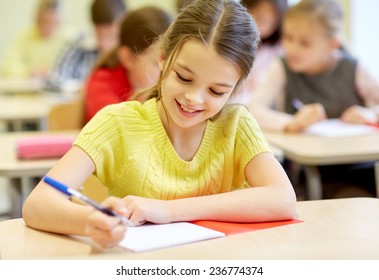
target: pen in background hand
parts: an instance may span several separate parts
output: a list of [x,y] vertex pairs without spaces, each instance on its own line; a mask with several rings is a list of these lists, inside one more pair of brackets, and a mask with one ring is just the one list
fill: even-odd
[[304,103],[297,98],[292,98],[291,103],[296,110],[300,110],[304,105]]
[[125,217],[118,214],[86,196],[75,190],[70,188],[63,184],[51,178],[52,177],[45,176],[43,179],[44,182],[63,193],[69,196],[73,196],[79,199],[85,203],[91,206],[105,214],[110,216],[114,216],[118,218],[124,223],[129,226],[134,226],[134,225],[130,220]]

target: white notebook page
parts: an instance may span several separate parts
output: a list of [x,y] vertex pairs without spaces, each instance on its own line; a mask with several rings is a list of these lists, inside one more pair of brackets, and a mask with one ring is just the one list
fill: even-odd
[[366,125],[352,124],[345,123],[337,119],[330,119],[321,121],[314,124],[309,127],[303,132],[316,135],[327,137],[337,137],[356,136],[374,133],[379,131],[377,128],[370,126]]
[[143,252],[190,243],[198,241],[226,236],[224,233],[186,222],[177,222],[179,223],[161,224],[147,224],[136,227],[129,227],[124,238],[119,245],[125,248],[134,252]]

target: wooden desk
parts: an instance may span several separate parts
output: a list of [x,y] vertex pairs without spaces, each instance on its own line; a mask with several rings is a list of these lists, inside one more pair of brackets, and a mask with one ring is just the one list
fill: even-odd
[[360,136],[344,137],[330,138],[304,134],[292,134],[276,132],[265,132],[265,135],[269,142],[283,150],[285,157],[296,163],[304,166],[307,179],[307,191],[310,199],[322,199],[322,187],[320,175],[316,166],[325,165],[342,164],[366,162],[379,160],[379,133]]
[[104,251],[92,246],[88,239],[71,237],[43,232],[26,227],[22,219],[9,220],[0,223],[0,254],[2,259],[44,259],[48,258],[63,259],[71,258],[92,259],[188,259],[194,260],[207,259],[294,259],[379,259],[379,198],[351,198],[346,199],[305,201],[297,203],[298,218],[304,222],[273,228],[232,235],[226,237],[143,253],[135,254],[120,248]]
[[15,218],[17,217],[21,217],[21,208],[24,200],[34,186],[33,177],[42,177],[47,173],[58,160],[56,159],[21,160],[17,158],[16,151],[16,144],[17,140],[28,137],[46,135],[67,135],[75,137],[78,133],[78,131],[63,131],[51,132],[43,131],[45,132],[38,131],[40,132],[18,132],[0,133],[0,175],[9,178],[11,186],[12,206],[11,217]]

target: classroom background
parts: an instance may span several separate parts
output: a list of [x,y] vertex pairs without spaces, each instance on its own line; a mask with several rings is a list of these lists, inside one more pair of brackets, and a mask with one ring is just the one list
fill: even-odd
[[[379,1],[375,0],[339,0],[343,6],[344,10],[344,38],[347,49],[351,51],[373,74],[379,77],[379,54],[375,47],[379,44],[379,38],[376,34],[376,27],[379,26],[379,18],[376,13],[379,7]],[[0,29],[0,36],[1,40],[0,49],[0,65],[3,63],[4,53],[11,40],[22,29],[30,24],[33,20],[35,8],[38,0],[0,0],[0,16],[1,20]],[[89,6],[93,0],[64,0],[65,6],[65,17],[64,24],[76,31],[85,32],[90,32],[91,26],[89,15]],[[146,5],[154,5],[166,9],[174,15],[176,12],[175,0],[125,0],[129,9],[134,9]],[[3,187],[4,183],[2,178],[0,178],[0,213],[5,212],[10,207],[10,203],[7,199],[7,188]],[[288,0],[290,5],[299,1],[297,0]]]
[[[376,13],[379,7],[379,1],[375,0],[339,0],[344,7],[345,15],[344,35],[347,46],[372,72],[379,76],[379,54],[375,48],[379,43],[379,39],[375,31],[377,26],[379,26],[379,18]],[[0,51],[0,64],[2,63],[5,50],[14,35],[21,29],[26,26],[32,21],[34,14],[34,8],[38,0],[0,0],[0,16],[1,20],[0,29],[1,38]],[[79,31],[88,31],[90,28],[90,24],[88,8],[92,0],[64,0],[65,4],[65,24]],[[176,0],[125,0],[130,10],[145,5],[155,5],[166,9],[174,14],[176,11],[175,6]],[[298,0],[288,0],[289,4],[298,2]]]

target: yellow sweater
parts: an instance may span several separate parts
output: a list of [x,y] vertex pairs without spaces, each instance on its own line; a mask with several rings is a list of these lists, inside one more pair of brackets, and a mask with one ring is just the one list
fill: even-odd
[[254,156],[260,153],[270,151],[267,143],[255,120],[245,107],[238,105],[228,106],[216,121],[208,121],[202,142],[194,158],[190,161],[184,161],[176,153],[166,133],[157,111],[157,99],[151,99],[143,104],[135,101],[116,104],[104,108],[84,127],[74,144],[82,148],[93,160],[96,166],[96,175],[109,189],[110,195],[121,197],[132,195],[161,199],[173,199],[214,194],[226,192],[247,186],[245,179],[244,171],[247,164]]

